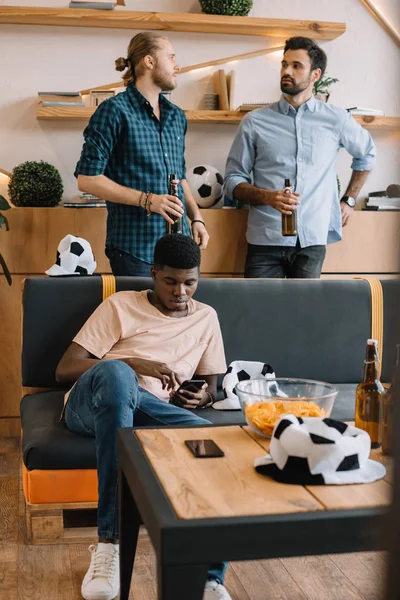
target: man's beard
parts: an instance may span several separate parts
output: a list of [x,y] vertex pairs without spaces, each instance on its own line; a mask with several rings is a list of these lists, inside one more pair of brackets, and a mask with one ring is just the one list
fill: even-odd
[[163,72],[156,66],[153,75],[153,82],[163,91],[171,91],[175,89],[177,85],[175,78],[172,75],[168,76]]
[[286,76],[286,79],[290,79],[292,83],[286,84],[288,83],[282,83],[282,77],[281,82],[281,91],[286,94],[293,96],[295,96],[306,90],[309,86],[311,82],[311,75],[305,83],[297,85],[294,79]]

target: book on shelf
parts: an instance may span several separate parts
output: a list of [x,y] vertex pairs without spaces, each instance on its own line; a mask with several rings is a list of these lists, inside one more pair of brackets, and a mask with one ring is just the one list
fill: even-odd
[[38,92],[38,96],[43,106],[77,106],[81,107],[86,105],[85,104],[82,99],[82,96],[80,92]]
[[366,201],[365,210],[400,210],[400,197],[392,197],[385,195],[379,196],[375,193],[373,196],[371,193]]
[[93,9],[108,10],[112,10],[118,5],[125,6],[125,0],[71,0],[69,4],[69,8]]
[[83,3],[70,2],[69,4],[69,8],[74,9],[82,9],[105,10],[112,10],[115,8],[115,4],[111,2],[104,3],[94,2],[81,2]]
[[354,115],[376,116],[384,116],[385,112],[379,109],[378,109],[359,107],[353,107],[345,109],[349,112]]
[[74,208],[101,207],[106,207],[105,201],[91,194],[87,193],[82,193],[71,198],[71,200],[65,200],[63,206],[66,207]]
[[85,203],[77,202],[64,202],[63,206],[66,208],[102,208],[106,207],[106,206],[105,202],[89,202]]
[[249,112],[253,110],[263,108],[267,106],[271,103],[253,102],[255,103],[244,103],[240,105],[237,109],[237,111],[244,112]]
[[232,70],[227,76],[228,99],[229,105],[229,109],[230,111],[234,111],[234,98],[236,86],[236,71]]

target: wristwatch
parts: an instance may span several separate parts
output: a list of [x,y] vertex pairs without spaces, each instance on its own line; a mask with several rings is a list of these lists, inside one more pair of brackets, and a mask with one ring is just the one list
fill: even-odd
[[350,196],[344,196],[341,198],[341,202],[345,202],[349,207],[354,208],[356,204],[356,201],[354,197]]

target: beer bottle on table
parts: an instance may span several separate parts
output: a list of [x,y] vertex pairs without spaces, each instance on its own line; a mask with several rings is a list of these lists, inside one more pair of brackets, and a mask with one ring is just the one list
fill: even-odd
[[388,455],[393,456],[393,434],[394,404],[393,406],[394,397],[393,388],[395,375],[397,377],[396,386],[400,383],[398,376],[398,369],[400,365],[400,344],[396,346],[396,367],[393,374],[390,388],[385,390],[382,399],[382,427],[381,431],[382,443],[382,453]]
[[[282,222],[282,236],[297,236],[297,213],[295,208],[290,215],[281,214]],[[285,179],[284,191],[289,189],[292,193],[294,189],[290,179]]]
[[[181,216],[179,217],[174,215],[168,214],[174,220],[173,224],[166,221],[166,234],[183,234],[183,217]],[[179,198],[178,189],[179,184],[179,180],[175,174],[170,174],[168,179],[169,187],[169,195],[175,196]]]
[[355,426],[365,431],[370,435],[372,448],[379,448],[381,444],[381,429],[380,425],[381,417],[381,402],[384,389],[379,379],[378,365],[379,361],[378,355],[377,340],[367,339],[366,357],[364,363],[364,370],[362,382],[358,386],[356,392],[356,411]]

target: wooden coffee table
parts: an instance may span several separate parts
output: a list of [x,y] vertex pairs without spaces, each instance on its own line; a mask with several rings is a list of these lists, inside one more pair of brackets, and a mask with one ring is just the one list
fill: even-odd
[[[202,600],[208,565],[215,562],[246,560],[384,549],[385,541],[383,534],[392,490],[390,471],[384,479],[371,484],[336,486],[306,486],[282,484],[257,473],[253,466],[254,459],[267,452],[269,442],[246,427],[232,426],[183,428],[119,429],[117,443],[120,474],[119,480],[121,600],[128,600],[139,529],[141,522],[146,526],[157,556],[158,600],[175,600],[182,597],[192,600]],[[196,459],[184,444],[185,439],[213,439],[225,453],[224,458]],[[375,452],[374,458],[382,461],[382,454]]]

